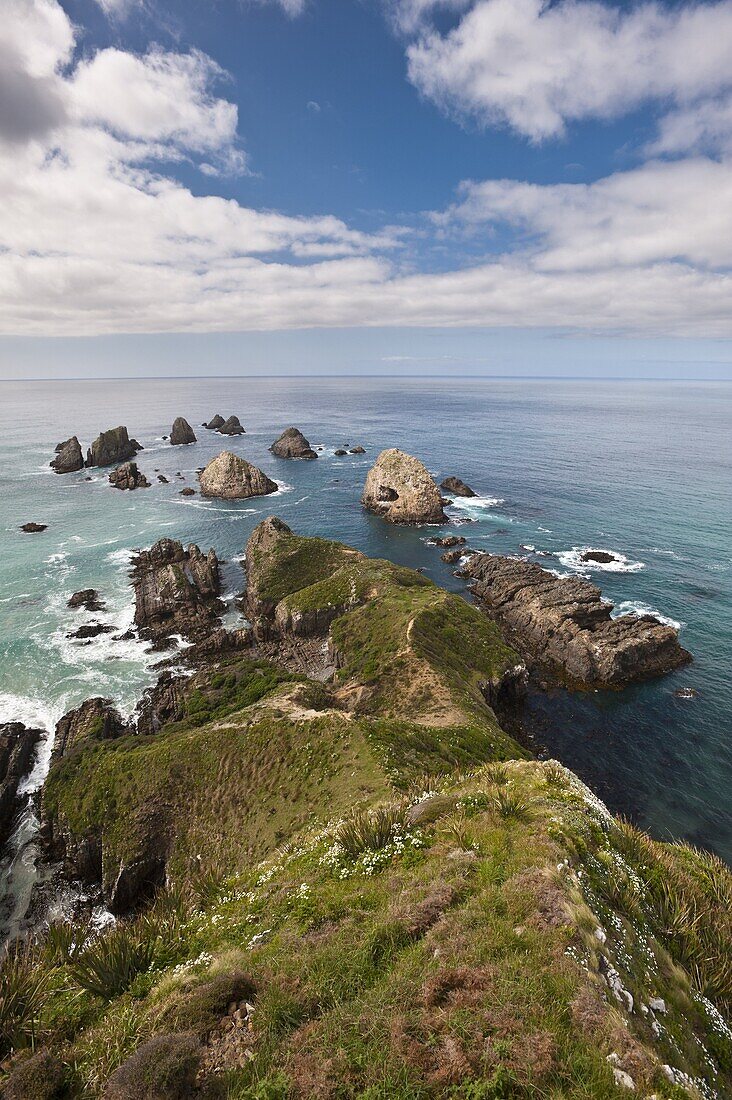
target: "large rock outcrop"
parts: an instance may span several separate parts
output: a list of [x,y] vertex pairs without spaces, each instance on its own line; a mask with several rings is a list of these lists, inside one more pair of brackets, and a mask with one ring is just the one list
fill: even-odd
[[80,470],[84,467],[83,453],[77,437],[72,435],[71,439],[58,443],[55,449],[56,457],[51,461],[50,465],[56,473],[63,474]]
[[149,550],[140,552],[133,561],[132,582],[135,595],[135,622],[141,636],[161,645],[170,635],[179,634],[193,642],[201,641],[218,627],[218,618],[224,606],[218,598],[220,587],[218,558],[212,548],[205,556],[196,544],[184,549],[180,542],[169,539],[161,539]]
[[308,460],[318,458],[317,454],[301,431],[295,427],[287,428],[269,449],[279,457],[289,459],[304,459]]
[[240,457],[225,451],[210,461],[199,477],[202,496],[226,499],[246,499],[254,496],[271,494],[277,491],[278,485],[259,469]]
[[362,497],[364,507],[392,523],[411,524],[446,523],[440,491],[422,461],[397,449],[393,448],[382,451],[367,476]]
[[141,447],[136,441],[130,438],[126,427],[120,426],[102,432],[92,444],[87,453],[86,467],[101,467],[121,464],[133,458]]
[[219,434],[230,435],[230,436],[244,434],[245,430],[241,424],[239,419],[236,415],[232,415],[217,429]]
[[142,471],[139,470],[135,462],[126,462],[109,473],[109,481],[112,486],[119,490],[133,490],[143,487],[150,487],[150,483]]
[[43,733],[41,729],[29,728],[20,722],[0,724],[0,846],[4,845],[11,831],[14,819],[21,806],[21,800],[18,796],[18,789],[22,779],[30,772],[35,748]]
[[170,445],[187,445],[197,442],[197,438],[190,425],[184,417],[177,417],[173,424],[170,435]]
[[218,430],[225,424],[225,420],[221,415],[217,413],[206,423],[203,426],[210,430]]
[[56,724],[53,758],[56,759],[66,755],[79,744],[88,740],[110,740],[131,732],[111,700],[98,697],[93,697],[66,713]]
[[614,688],[663,674],[688,662],[691,655],[679,644],[678,631],[652,616],[625,615],[611,619],[612,605],[603,600],[599,589],[588,581],[574,576],[558,577],[535,564],[495,555],[476,554],[465,563],[460,575],[470,579],[473,595],[502,625],[517,648],[537,663],[544,673],[569,686],[584,688]]
[[476,497],[476,492],[461,479],[455,476],[448,476],[441,483],[441,488],[455,496],[468,497]]

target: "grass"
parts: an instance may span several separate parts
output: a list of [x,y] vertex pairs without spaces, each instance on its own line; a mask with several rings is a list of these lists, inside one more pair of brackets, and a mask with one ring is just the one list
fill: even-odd
[[378,807],[371,811],[358,812],[348,817],[335,831],[335,840],[343,849],[349,858],[355,860],[366,850],[376,851],[385,847],[393,841],[396,832],[406,824],[406,808],[404,803]]

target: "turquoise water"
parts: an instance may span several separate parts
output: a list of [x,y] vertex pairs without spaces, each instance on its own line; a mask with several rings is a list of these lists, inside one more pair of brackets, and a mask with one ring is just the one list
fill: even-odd
[[[100,589],[109,611],[97,617],[124,630],[133,617],[127,574],[130,549],[149,545],[163,535],[214,547],[227,561],[223,579],[230,598],[243,586],[239,555],[258,520],[274,511],[301,533],[335,536],[369,553],[423,568],[438,583],[460,591],[463,587],[425,541],[431,530],[390,528],[358,506],[367,469],[381,448],[394,445],[420,456],[437,477],[459,474],[479,492],[480,498],[450,510],[453,520],[476,520],[462,528],[472,546],[500,553],[550,552],[540,562],[563,573],[575,568],[574,548],[591,546],[621,553],[626,559],[621,571],[592,570],[592,577],[619,607],[653,609],[682,625],[682,642],[696,657],[693,665],[659,681],[616,693],[532,698],[530,710],[541,746],[577,770],[616,811],[627,813],[659,837],[685,837],[732,859],[732,625],[732,386],[724,384],[472,380],[290,379],[0,383],[0,463],[3,506],[0,537],[0,719],[39,723],[49,730],[64,711],[92,694],[110,695],[127,711],[154,676],[145,646],[104,636],[83,647],[64,636],[90,616],[65,608],[70,593],[85,586]],[[85,447],[100,430],[123,423],[145,445],[138,462],[154,486],[131,494],[112,490],[103,471],[57,476],[48,467],[56,441],[76,433]],[[243,455],[281,483],[278,496],[230,503],[179,496],[182,485],[195,485],[195,471],[225,446]],[[267,446],[292,423],[324,450],[316,463],[293,463],[273,458]],[[215,413],[238,413],[248,433],[229,442],[197,426]],[[197,445],[174,449],[162,440],[176,415],[186,416],[200,437]],[[334,457],[333,450],[345,443],[367,447],[365,456]],[[43,535],[23,535],[17,527],[28,519],[49,524]],[[31,786],[41,780],[50,746],[45,744]],[[688,685],[700,693],[692,700],[677,699],[673,691]],[[156,467],[172,480],[168,486],[156,483]]]

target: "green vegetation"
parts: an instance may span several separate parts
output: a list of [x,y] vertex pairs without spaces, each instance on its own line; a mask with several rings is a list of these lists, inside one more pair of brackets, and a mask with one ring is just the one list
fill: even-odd
[[211,1100],[615,1100],[630,1093],[665,1100],[722,1098],[732,1094],[732,1033],[723,1015],[732,1009],[732,875],[718,860],[683,845],[660,844],[610,815],[574,775],[555,762],[532,762],[499,726],[480,689],[518,663],[486,617],[410,570],[368,560],[337,544],[283,535],[269,559],[255,563],[257,594],[293,612],[348,607],[331,625],[331,642],[340,662],[336,681],[326,686],[263,662],[231,657],[190,679],[183,717],[154,735],[86,742],[54,765],[44,795],[44,809],[55,830],[70,839],[100,838],[105,885],[146,852],[164,859],[168,886],[147,910],[98,935],[85,927],[54,925],[43,943],[4,960],[0,977],[0,1021],[7,1076],[0,1086],[11,1099],[77,1100],[196,1097]]

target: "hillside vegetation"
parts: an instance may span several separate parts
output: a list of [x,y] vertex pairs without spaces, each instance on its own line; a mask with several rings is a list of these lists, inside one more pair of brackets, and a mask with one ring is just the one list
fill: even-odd
[[[71,845],[101,844],[104,883],[154,850],[164,862],[166,884],[148,907],[101,934],[62,923],[5,961],[0,1017],[8,1100],[225,1098],[229,1100],[398,1100],[531,1098],[724,1097],[732,1094],[732,1036],[725,1018],[732,1007],[732,875],[717,859],[682,845],[662,845],[612,817],[576,776],[555,762],[535,762],[504,732],[487,702],[521,663],[484,614],[412,571],[367,558],[336,543],[300,538],[281,525],[250,543],[248,606],[273,660],[252,651],[223,654],[187,681],[181,717],[154,734],[85,742],[54,765],[44,796],[44,815]],[[324,685],[277,660],[277,641],[326,648],[335,673]]]

